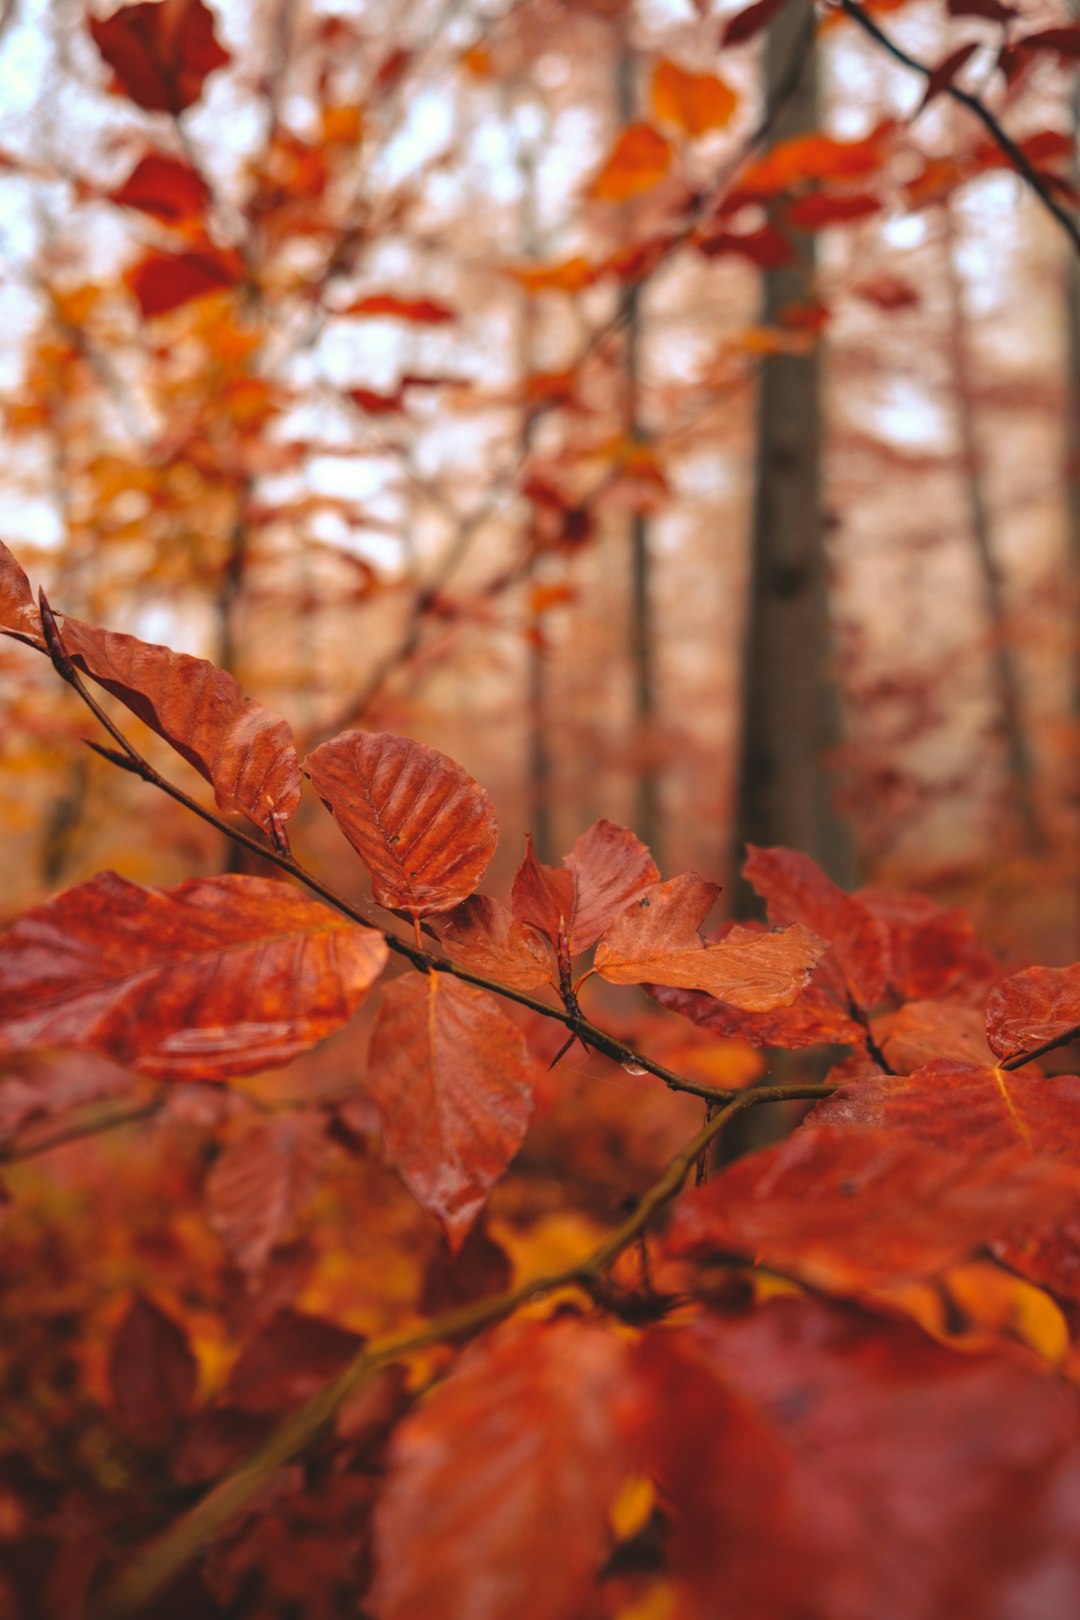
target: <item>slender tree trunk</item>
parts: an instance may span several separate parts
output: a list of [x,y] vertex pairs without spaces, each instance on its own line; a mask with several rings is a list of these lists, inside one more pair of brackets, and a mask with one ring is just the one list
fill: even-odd
[[[765,360],[759,389],[757,458],[749,591],[744,646],[741,741],[735,825],[738,864],[746,843],[787,846],[810,854],[841,884],[853,880],[854,850],[851,829],[834,808],[825,757],[840,739],[840,703],[830,672],[828,563],[822,495],[822,365],[817,349],[805,355],[774,355]],[[763,320],[773,324],[785,307],[813,297],[815,264],[812,235],[794,235],[794,262],[764,276]],[[794,53],[805,51],[804,8],[791,4],[767,31],[765,96],[770,104],[788,79]],[[778,141],[815,130],[819,117],[814,51],[806,51],[797,88],[788,93],[777,116],[773,135]],[[757,904],[745,884],[733,884],[737,911],[754,912]]]
[[989,507],[972,380],[970,331],[964,301],[964,291],[957,261],[956,228],[951,204],[943,207],[945,264],[948,299],[947,353],[950,365],[956,429],[960,446],[967,513],[986,618],[992,639],[992,674],[999,720],[1004,741],[1009,803],[1025,850],[1034,854],[1044,846],[1035,791],[1036,769],[1024,715],[1020,676],[1010,640],[1003,574],[996,552],[992,518]]
[[[629,654],[632,676],[633,721],[638,757],[634,798],[633,829],[650,848],[659,866],[663,866],[661,842],[663,835],[661,796],[654,757],[657,708],[654,607],[653,601],[650,521],[644,512],[635,509],[629,522],[630,568]],[[648,443],[648,433],[641,412],[642,351],[645,333],[644,283],[631,283],[623,295],[620,317],[625,337],[625,432],[631,443]],[[624,33],[616,63],[616,99],[620,125],[624,127],[637,117],[636,57],[632,46]]]

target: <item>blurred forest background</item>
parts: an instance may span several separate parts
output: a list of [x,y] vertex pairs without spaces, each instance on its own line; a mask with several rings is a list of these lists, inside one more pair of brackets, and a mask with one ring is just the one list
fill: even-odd
[[[1027,928],[1049,959],[1073,958],[1080,925],[1077,630],[1080,476],[1073,400],[1078,358],[1076,254],[1064,230],[952,89],[963,87],[1000,115],[1050,198],[1067,207],[1074,164],[1076,31],[1053,5],[877,0],[858,15],[766,0],[745,10],[700,0],[410,0],[392,5],[295,0],[161,0],[108,15],[77,0],[9,0],[0,10],[0,372],[4,537],[59,609],[214,659],[286,716],[309,745],[348,725],[400,731],[446,750],[492,791],[504,831],[504,878],[531,826],[543,858],[556,858],[597,815],[632,825],[668,872],[691,867],[734,884],[742,838],[805,849],[843,881],[906,882],[977,906],[993,937]],[[7,851],[4,910],[109,866],[141,881],[170,882],[225,859],[213,835],[88,753],[81,716],[46,667],[5,644],[0,807]],[[882,49],[860,17],[936,73],[929,81]]]

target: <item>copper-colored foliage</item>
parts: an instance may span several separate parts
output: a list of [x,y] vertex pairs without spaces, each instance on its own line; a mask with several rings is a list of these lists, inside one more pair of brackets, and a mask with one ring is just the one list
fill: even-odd
[[367,1085],[379,1111],[387,1154],[420,1204],[440,1220],[454,1249],[459,1248],[497,1179],[502,1175],[524,1137],[532,1107],[533,1067],[523,1038],[491,994],[434,973],[396,980],[386,988],[370,1048]]
[[813,1115],[816,1123],[868,1126],[902,1132],[928,1144],[965,1153],[979,1161],[1023,1147],[1033,1154],[1064,1159],[1080,1169],[1080,1077],[1072,1075],[1046,1077],[939,1059],[906,1076],[876,1074],[818,1105]]
[[0,541],[0,630],[44,650],[44,642],[41,627],[40,614],[25,572],[7,547]]
[[205,1185],[208,1218],[239,1268],[251,1276],[262,1271],[274,1247],[289,1235],[294,1220],[316,1191],[327,1148],[324,1122],[319,1115],[310,1113],[289,1113],[267,1120],[260,1120],[229,1141],[212,1166]]
[[872,888],[860,890],[855,897],[885,925],[888,935],[890,987],[904,1000],[927,1000],[946,997],[982,1007],[988,987],[1002,975],[999,961],[979,942],[972,921],[959,909],[944,909],[925,896]]
[[440,940],[448,947],[455,961],[478,975],[491,978],[514,989],[529,991],[546,983],[551,975],[550,960],[537,934],[517,919],[496,899],[474,894],[450,912],[439,917],[435,926]]
[[651,124],[643,121],[628,125],[618,137],[605,162],[591,183],[590,194],[596,200],[623,202],[647,192],[657,185],[669,172],[673,159],[673,150],[666,137]]
[[0,938],[0,1051],[46,1046],[90,1047],[158,1078],[219,1080],[287,1062],[347,1021],[385,965],[387,950],[382,934],[352,924],[284,883],[241,875],[190,880],[170,889],[148,889],[107,872],[22,915]]
[[227,290],[237,285],[243,278],[243,263],[235,253],[205,246],[176,253],[151,251],[133,264],[124,277],[145,319],[149,320],[169,313],[194,300]]
[[190,1408],[196,1390],[198,1367],[182,1326],[149,1299],[140,1294],[133,1299],[114,1336],[110,1347],[108,1374],[112,1408],[123,1428],[138,1442],[156,1444],[170,1438]]
[[245,1347],[231,1370],[222,1398],[229,1408],[247,1413],[276,1415],[309,1399],[355,1355],[363,1342],[360,1336],[327,1319],[285,1308],[274,1315]]
[[689,71],[667,57],[659,61],[654,70],[651,88],[652,110],[657,118],[692,138],[726,127],[739,103],[735,92],[715,74]]
[[744,1039],[755,1047],[773,1046],[793,1050],[821,1043],[855,1045],[863,1042],[865,1031],[836,1002],[831,993],[818,985],[816,974],[795,1004],[764,1013],[748,1012],[701,992],[654,985],[649,986],[649,993],[662,1005],[683,1015],[699,1026],[723,1037]]
[[1004,1061],[1052,1042],[1064,1044],[1080,1030],[1080,963],[1061,968],[1031,967],[1001,982],[989,994],[986,1018],[987,1039],[994,1053]]
[[737,45],[747,42],[762,32],[783,7],[787,4],[789,0],[756,0],[753,4],[729,18],[722,27],[720,42],[722,47]]
[[412,324],[427,325],[441,325],[455,320],[455,311],[450,307],[437,301],[425,298],[403,298],[394,294],[382,293],[365,295],[335,313],[341,316],[395,318]]
[[[400,1425],[391,1443],[385,1489],[377,1509],[375,1531],[376,1581],[369,1608],[382,1620],[558,1620],[589,1612],[588,1598],[609,1543],[608,1512],[629,1465],[613,1417],[613,1394],[624,1377],[627,1350],[623,1340],[605,1329],[571,1316],[552,1323],[525,1323],[488,1338],[466,1352],[448,1379]],[[467,1436],[468,1466],[462,1468],[462,1445]]]
[[673,1252],[687,1256],[731,1251],[796,1274],[817,1287],[856,1294],[901,1279],[930,1275],[986,1244],[1073,1210],[1080,1195],[1080,1175],[1071,1169],[1036,1160],[1023,1148],[985,1161],[929,1145],[907,1135],[868,1127],[807,1125],[779,1146],[745,1157],[687,1197],[676,1213],[667,1239]]
[[970,1007],[932,1001],[912,1001],[893,1012],[874,1018],[871,1025],[874,1038],[892,1069],[898,1073],[911,1072],[938,1057],[961,1063],[987,1064],[992,1055],[985,1036],[983,1016]]
[[[1080,1587],[1080,1464],[1072,1402],[1058,1381],[1012,1356],[956,1355],[905,1322],[877,1319],[813,1299],[780,1299],[739,1317],[708,1316],[679,1327],[650,1329],[632,1355],[640,1392],[632,1427],[633,1450],[661,1483],[672,1521],[670,1556],[690,1620],[860,1620],[887,1615],[911,1620],[998,1620],[1073,1612]],[[703,1434],[717,1465],[703,1463]]]
[[207,75],[230,61],[230,54],[219,43],[214,32],[214,15],[202,0],[170,0],[166,5],[153,0],[142,0],[138,3],[122,6],[106,18],[89,17],[87,26],[96,47],[114,74],[112,88],[115,93],[125,95],[143,109],[178,114],[198,101]]
[[774,934],[736,927],[721,940],[705,943],[697,930],[718,894],[718,887],[689,872],[666,883],[653,885],[608,928],[597,949],[595,967],[610,982],[625,984],[653,983],[703,991],[741,1008],[761,1013],[794,1002],[806,985],[813,968],[828,947],[801,924]]
[[593,946],[610,922],[660,876],[649,851],[630,830],[601,818],[579,837],[559,868],[546,866],[536,858],[530,835],[526,837],[526,853],[513,882],[512,903],[515,918],[544,934],[557,951],[562,940],[572,957]]
[[220,808],[242,813],[262,828],[290,819],[299,805],[302,783],[291,730],[286,721],[246,694],[235,678],[207,661],[68,618],[60,622],[64,645],[75,665],[108,690],[166,741],[213,785]]
[[881,999],[888,977],[888,936],[883,923],[858,900],[838,888],[810,858],[796,851],[750,847],[743,874],[766,903],[770,920],[775,924],[801,922],[830,944],[858,1004],[868,1009]]
[[348,731],[321,745],[303,762],[305,772],[372,874],[374,899],[382,906],[419,915],[451,910],[475,890],[491,858],[497,841],[497,824],[489,796],[462,767],[437,750],[389,733]]
[[112,202],[147,214],[167,224],[177,224],[200,218],[209,200],[209,190],[201,175],[185,160],[152,149],[146,151],[123,182],[106,194]]

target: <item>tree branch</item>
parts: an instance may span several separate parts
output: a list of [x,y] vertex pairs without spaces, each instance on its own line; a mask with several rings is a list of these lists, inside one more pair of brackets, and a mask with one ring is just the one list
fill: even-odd
[[[942,91],[981,122],[999,148],[1070,239],[1075,251],[1080,255],[1080,227],[1074,217],[1059,201],[1045,178],[1033,165],[1021,147],[1007,132],[997,118],[979,97],[949,82]],[[929,81],[935,70],[900,47],[862,7],[857,0],[835,0],[839,7],[850,19],[899,63]]]
[[740,1093],[709,1121],[670,1161],[661,1176],[642,1197],[634,1211],[586,1256],[562,1270],[532,1278],[511,1289],[436,1317],[423,1326],[372,1340],[336,1378],[289,1417],[248,1461],[224,1478],[150,1548],[138,1564],[116,1584],[97,1613],[96,1620],[117,1620],[137,1614],[239,1513],[274,1472],[314,1442],[327,1429],[344,1403],[381,1367],[424,1348],[465,1338],[511,1315],[520,1306],[542,1295],[577,1284],[592,1285],[645,1231],[681,1189],[697,1159],[741,1111],[765,1103],[826,1097],[836,1088],[820,1085],[771,1087]]

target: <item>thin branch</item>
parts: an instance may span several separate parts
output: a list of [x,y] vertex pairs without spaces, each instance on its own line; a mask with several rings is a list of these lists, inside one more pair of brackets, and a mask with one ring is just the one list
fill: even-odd
[[165,1105],[165,1095],[162,1093],[142,1104],[104,1111],[98,1110],[72,1123],[67,1123],[42,1136],[24,1143],[13,1143],[0,1146],[0,1164],[15,1164],[51,1151],[75,1141],[106,1133],[111,1130],[142,1121],[158,1114]]
[[[1074,217],[1059,201],[1044,176],[1037,170],[1021,147],[1007,132],[997,118],[979,97],[950,82],[942,91],[956,103],[964,107],[981,122],[993,140],[1069,238],[1075,251],[1080,255],[1080,227]],[[899,46],[862,7],[857,0],[835,0],[839,7],[850,19],[899,63],[928,80],[933,77],[934,69]]]
[[117,1583],[98,1612],[97,1620],[118,1620],[142,1611],[206,1544],[236,1517],[271,1475],[324,1434],[345,1402],[380,1368],[418,1350],[468,1337],[509,1316],[521,1305],[566,1287],[594,1284],[624,1251],[638,1240],[682,1188],[697,1160],[740,1112],[763,1103],[816,1099],[830,1095],[835,1088],[825,1085],[774,1087],[739,1093],[672,1158],[661,1176],[643,1196],[634,1211],[587,1255],[562,1270],[528,1279],[514,1288],[444,1314],[417,1328],[373,1339],[335,1379],[288,1418],[249,1460],[223,1479],[151,1547],[139,1563]]

